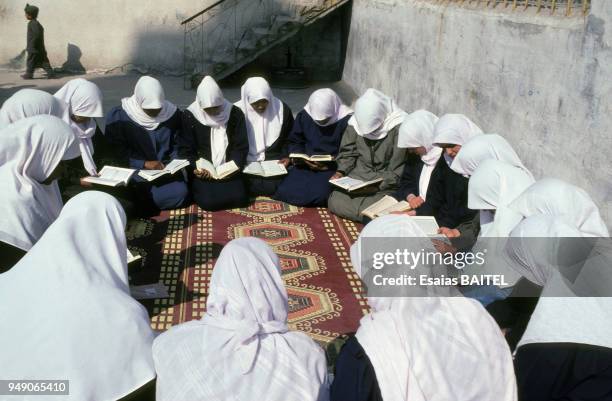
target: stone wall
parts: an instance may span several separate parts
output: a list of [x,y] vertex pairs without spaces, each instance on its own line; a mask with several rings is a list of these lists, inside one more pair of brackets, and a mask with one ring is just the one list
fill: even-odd
[[612,225],[612,163],[609,155],[612,141],[612,0],[592,0],[590,14],[586,17],[552,17],[544,12],[537,14],[532,10],[511,12],[500,9],[478,9],[424,0],[354,0],[347,55],[343,79],[359,93],[370,87],[375,87],[395,97],[400,105],[407,110],[426,108],[437,114],[450,113],[465,113],[486,131],[502,134],[513,144],[525,163],[537,177],[551,176],[565,179],[587,190],[598,204],[608,224]]

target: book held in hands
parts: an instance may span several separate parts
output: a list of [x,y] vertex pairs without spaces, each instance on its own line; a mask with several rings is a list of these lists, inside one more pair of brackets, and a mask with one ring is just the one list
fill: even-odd
[[115,187],[120,186],[127,186],[130,179],[136,170],[127,168],[116,167],[110,166],[104,166],[99,172],[98,176],[91,176],[83,178],[83,181],[93,184]]
[[289,158],[295,159],[299,159],[308,161],[313,162],[331,162],[335,160],[333,156],[328,154],[324,155],[308,155],[300,153],[290,153]]
[[167,164],[164,169],[158,170],[140,170],[138,175],[148,181],[152,181],[160,177],[168,174],[172,175],[186,167],[189,166],[189,161],[181,159],[176,159]]
[[401,212],[410,210],[411,208],[407,201],[398,201],[391,196],[385,195],[383,198],[371,205],[367,208],[362,211],[361,214],[371,219],[389,214],[393,212]]
[[216,180],[220,180],[226,178],[231,175],[240,170],[236,164],[233,160],[231,160],[216,167],[209,161],[205,159],[201,158],[196,161],[196,168],[199,169],[208,171],[211,177]]
[[270,177],[284,175],[288,173],[284,165],[277,160],[271,160],[267,161],[255,162],[248,163],[246,167],[244,168],[243,173],[251,175],[255,175],[265,177]]
[[348,177],[343,177],[336,179],[331,179],[329,182],[333,185],[345,190],[348,192],[352,192],[363,188],[371,186],[376,185],[382,182],[383,180],[382,178],[378,178],[373,180],[368,181],[364,181],[357,179],[352,178],[347,176]]

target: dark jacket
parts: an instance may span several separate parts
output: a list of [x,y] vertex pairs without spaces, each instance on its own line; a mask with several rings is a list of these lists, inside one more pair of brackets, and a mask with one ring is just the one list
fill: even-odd
[[44,43],[44,27],[35,19],[33,19],[28,22],[27,33],[27,51],[32,54],[37,54],[41,56],[46,56],[46,51]]

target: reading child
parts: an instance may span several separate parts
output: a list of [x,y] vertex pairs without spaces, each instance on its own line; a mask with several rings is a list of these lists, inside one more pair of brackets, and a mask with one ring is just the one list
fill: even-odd
[[[289,163],[287,147],[287,138],[292,127],[294,120],[292,112],[288,105],[275,97],[269,84],[263,77],[252,77],[245,82],[241,89],[241,99],[234,104],[239,107],[245,115],[248,138],[248,151],[247,162],[255,162],[267,160],[279,160],[286,168]],[[248,191],[251,196],[272,196],[283,179],[283,176],[269,177],[263,177],[251,175],[244,176]]]
[[[305,154],[309,156],[316,155],[329,155],[335,158],[337,156],[343,134],[347,127],[352,110],[343,104],[338,95],[332,89],[326,88],[314,91],[303,110],[298,113],[289,137],[289,153]],[[298,206],[325,206],[332,190],[329,180],[335,172],[336,166],[335,161],[323,162],[294,160],[294,165],[277,190],[273,198]],[[303,188],[308,188],[307,192]]]
[[[138,81],[131,97],[123,98],[121,105],[111,109],[106,118],[105,136],[117,153],[119,166],[142,170],[162,170],[166,164],[175,159],[177,154],[176,140],[181,130],[181,112],[174,104],[166,100],[162,85],[158,80],[149,76],[143,76]],[[150,182],[135,175],[130,185],[133,190],[135,203],[141,206],[139,210],[145,214],[154,214],[159,210],[175,209],[184,205],[188,199],[189,191],[183,175],[180,171],[174,175],[169,174]]]
[[404,166],[406,155],[405,149],[401,149],[397,146],[398,140],[399,126],[407,114],[397,106],[393,100],[377,90],[369,89],[357,101],[355,105],[355,114],[348,120],[348,127],[342,139],[337,159],[337,172],[330,178],[334,179],[346,176],[360,180],[367,181],[382,178],[380,185],[372,185],[360,190],[349,193],[339,189],[333,190],[328,200],[329,210],[341,217],[356,221],[362,221],[361,212],[366,208],[386,195],[394,193],[397,189]]
[[62,169],[61,161],[78,157],[78,151],[73,134],[69,126],[57,117],[45,115],[40,115],[23,119],[0,131],[0,192],[3,196],[0,224],[0,272],[8,270],[36,243],[59,214],[63,205],[57,182]]
[[206,76],[198,86],[196,98],[183,114],[183,129],[178,138],[180,157],[190,161],[190,185],[194,200],[203,210],[218,210],[243,206],[249,201],[243,177],[239,170],[229,177],[219,180],[212,178],[210,172],[205,169],[196,167],[196,161],[201,158],[207,160],[216,168],[223,165],[227,162],[233,161],[240,170],[245,164],[249,147],[244,115],[241,110],[225,99],[221,90],[218,85],[212,77]]

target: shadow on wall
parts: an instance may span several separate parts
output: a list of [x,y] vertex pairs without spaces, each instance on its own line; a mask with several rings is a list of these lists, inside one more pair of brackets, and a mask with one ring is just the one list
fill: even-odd
[[[67,60],[58,68],[54,68],[54,71],[63,75],[78,75],[85,74],[86,70],[80,60],[82,56],[82,52],[78,46],[69,42],[67,45]],[[25,69],[27,56],[27,52],[24,48],[18,55],[13,58],[6,64],[1,67],[16,70],[21,70]],[[53,60],[51,60],[51,64],[53,67]]]
[[137,72],[141,74],[159,74],[171,76],[182,76],[183,70],[183,27],[177,22],[175,27],[171,30],[150,31],[146,30],[137,34],[133,39],[132,48],[130,52],[130,59],[123,65],[117,66],[112,70],[124,72]]
[[76,45],[68,42],[67,47],[67,59],[60,68],[60,71],[64,73],[68,73],[76,75],[84,74],[86,71],[85,67],[82,65],[81,61],[82,54],[81,49]]

